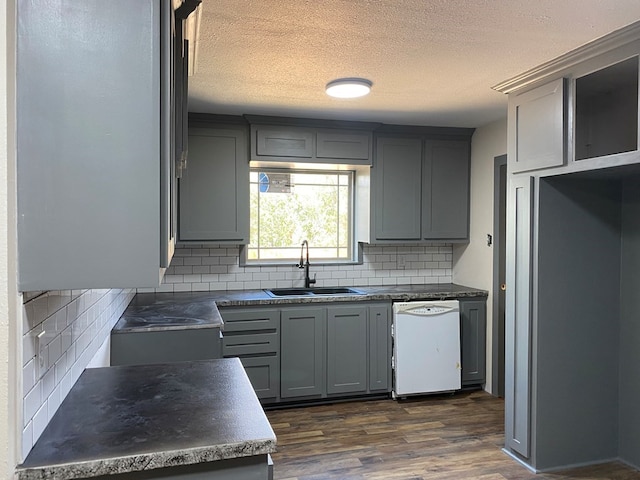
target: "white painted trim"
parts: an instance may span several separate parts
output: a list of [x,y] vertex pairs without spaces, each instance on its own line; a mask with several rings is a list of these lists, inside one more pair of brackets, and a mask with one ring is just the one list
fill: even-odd
[[527,86],[543,78],[557,73],[575,65],[620,47],[631,42],[640,40],[640,20],[608,34],[527,71],[493,86],[492,89],[507,94]]

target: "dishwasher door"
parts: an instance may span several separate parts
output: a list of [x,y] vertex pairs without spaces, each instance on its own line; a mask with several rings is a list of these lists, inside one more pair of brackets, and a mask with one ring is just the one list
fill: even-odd
[[460,322],[459,303],[456,299],[445,301],[413,302],[393,303],[393,366],[394,378],[393,397],[450,391],[461,389],[460,338]]

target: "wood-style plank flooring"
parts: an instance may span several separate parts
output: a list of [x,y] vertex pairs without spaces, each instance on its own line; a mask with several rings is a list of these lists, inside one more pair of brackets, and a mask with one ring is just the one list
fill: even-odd
[[534,474],[501,451],[504,441],[504,402],[480,390],[447,395],[422,397],[398,401],[390,400],[361,401],[328,405],[266,411],[278,441],[277,453],[273,454],[275,480],[345,480],[368,479],[416,480],[439,479],[522,480],[526,479],[545,480],[623,480],[640,479],[640,472],[618,463],[612,463],[550,474]]

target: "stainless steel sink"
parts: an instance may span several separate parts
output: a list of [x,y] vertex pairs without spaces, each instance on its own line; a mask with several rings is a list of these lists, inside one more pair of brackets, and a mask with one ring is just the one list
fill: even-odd
[[363,295],[366,293],[351,287],[313,287],[311,288],[293,288],[271,289],[265,289],[264,291],[270,296],[275,298],[282,297],[294,297],[299,296],[303,297],[308,296],[324,296],[359,295]]

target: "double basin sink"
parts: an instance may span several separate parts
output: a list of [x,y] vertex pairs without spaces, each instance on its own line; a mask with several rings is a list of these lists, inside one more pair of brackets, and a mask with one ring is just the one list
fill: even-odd
[[364,295],[366,293],[351,287],[312,287],[310,288],[295,288],[267,289],[263,291],[273,298],[292,297],[324,296]]

